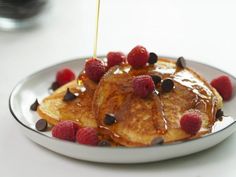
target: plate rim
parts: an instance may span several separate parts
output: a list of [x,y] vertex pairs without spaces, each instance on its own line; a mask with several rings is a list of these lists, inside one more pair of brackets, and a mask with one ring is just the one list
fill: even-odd
[[[15,114],[12,106],[13,104],[13,96],[17,90],[22,84],[31,78],[40,73],[51,68],[60,66],[61,65],[72,62],[75,62],[79,60],[87,60],[85,59],[90,57],[78,57],[78,58],[66,60],[53,64],[38,70],[28,75],[19,81],[13,88],[11,92],[8,100],[8,104],[9,110],[16,122],[20,124],[22,127],[34,132],[47,138],[51,140],[51,139],[62,142],[72,144],[74,144],[74,142],[60,140],[46,135],[45,134],[34,129],[28,126],[21,121],[19,119],[16,114]],[[157,146],[133,147],[129,147],[128,149],[138,149],[163,147],[172,146],[179,144],[184,144],[199,140],[200,139],[204,139],[216,134],[218,134],[227,129],[231,127],[235,124],[236,124],[236,120],[235,118],[233,122],[222,129],[216,132],[207,134],[193,139],[186,140],[182,140],[167,144],[162,144]],[[208,67],[212,68],[225,74],[229,76],[235,80],[236,82],[236,77],[229,73],[225,71],[214,66],[193,60],[189,59],[185,59],[188,61]],[[108,148],[114,150],[120,149],[125,149],[127,150],[127,147],[118,147],[114,148],[106,147],[93,146],[89,146],[89,147],[96,148]],[[167,58],[173,60],[177,60],[177,57],[172,57],[163,55],[158,57],[163,58]],[[106,57],[105,55],[101,55],[97,58],[102,58]],[[85,146],[88,147],[87,145],[79,144],[77,145],[81,146]]]

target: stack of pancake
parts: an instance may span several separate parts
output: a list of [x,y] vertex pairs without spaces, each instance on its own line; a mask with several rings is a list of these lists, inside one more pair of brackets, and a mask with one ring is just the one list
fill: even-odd
[[[37,111],[42,119],[46,119],[50,124],[55,125],[60,121],[65,120],[72,120],[79,124],[80,127],[92,127],[97,128],[100,135],[109,139],[118,145],[130,147],[145,146],[150,146],[154,139],[161,138],[167,143],[197,137],[209,133],[215,121],[216,111],[222,107],[222,98],[214,88],[202,77],[190,68],[181,68],[177,67],[175,61],[163,58],[160,58],[156,64],[152,65],[148,65],[139,69],[133,69],[129,64],[123,64],[110,68],[102,78],[98,84],[89,79],[83,70],[77,80],[71,82],[58,89],[52,94],[43,100]],[[140,75],[159,75],[163,80],[168,78],[174,80],[174,88],[169,92],[162,91],[160,83],[156,85],[156,90],[145,99],[137,97],[133,92],[132,81],[134,77]],[[180,127],[179,120],[186,111],[198,111],[202,119],[202,126],[199,132],[194,136],[186,133]],[[68,88],[77,96],[75,100],[64,102],[63,98]],[[107,114],[113,114],[117,121],[111,125],[104,124],[104,119]]]

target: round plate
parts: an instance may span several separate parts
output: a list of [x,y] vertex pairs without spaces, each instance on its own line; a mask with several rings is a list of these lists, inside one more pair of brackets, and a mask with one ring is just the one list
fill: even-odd
[[[35,128],[35,124],[39,117],[36,112],[30,111],[30,105],[34,102],[37,97],[40,102],[45,96],[49,95],[49,87],[54,80],[57,70],[63,67],[68,67],[79,73],[82,69],[84,67],[85,59],[77,59],[75,60],[67,61],[44,69],[29,76],[16,85],[9,99],[9,105],[11,113],[27,137],[46,148],[58,153],[72,158],[89,161],[107,163],[138,163],[158,161],[183,156],[197,152],[198,152],[211,147],[221,142],[236,130],[236,125],[234,117],[236,117],[236,109],[234,108],[236,104],[236,97],[234,97],[228,102],[224,103],[224,111],[225,115],[230,115],[230,117],[225,117],[223,122],[218,122],[214,127],[214,132],[197,139],[150,147],[129,148],[121,147],[112,148],[110,147],[94,147],[82,145],[75,143],[59,140],[51,137],[51,132],[38,132]],[[191,67],[205,77],[209,81],[215,77],[224,74],[230,77],[234,85],[236,85],[236,78],[220,70],[204,64],[188,60],[187,62],[189,67]]]

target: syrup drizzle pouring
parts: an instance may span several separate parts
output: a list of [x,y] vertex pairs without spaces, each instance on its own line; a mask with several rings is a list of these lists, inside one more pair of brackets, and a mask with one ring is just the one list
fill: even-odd
[[[99,28],[99,23],[100,11],[100,7],[101,1],[99,0],[97,0],[96,11],[96,27],[95,34],[94,45],[93,58],[96,58],[97,56],[97,48],[98,44]],[[79,88],[82,92],[86,91],[86,87],[85,89],[83,82],[83,77],[78,77],[77,80],[77,84]]]
[[100,0],[97,0],[97,6],[96,21],[96,30],[95,35],[94,46],[94,50],[93,57],[96,58],[97,56],[97,49],[98,37],[99,27],[99,23],[100,9]]

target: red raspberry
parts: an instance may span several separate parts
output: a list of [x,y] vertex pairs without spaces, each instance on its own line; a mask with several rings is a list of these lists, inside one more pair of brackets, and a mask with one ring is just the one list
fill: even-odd
[[130,51],[127,58],[128,62],[132,67],[136,68],[140,67],[145,66],[149,59],[149,54],[147,50],[142,46],[139,45],[137,46]]
[[76,77],[74,73],[71,69],[67,68],[63,68],[59,70],[56,75],[56,81],[59,85],[60,86],[61,86],[75,79],[75,77]]
[[180,120],[180,125],[183,130],[187,133],[193,135],[194,135],[200,130],[202,122],[201,118],[199,113],[195,112],[188,112],[184,114]]
[[109,52],[107,55],[108,68],[112,67],[113,66],[118,65],[126,60],[126,58],[125,54],[124,54],[121,52]]
[[87,145],[96,146],[98,144],[99,140],[96,129],[95,128],[91,128],[87,127],[85,128],[83,128],[79,129],[76,135],[76,139],[78,143]]
[[211,85],[216,89],[223,98],[226,101],[230,100],[232,96],[233,92],[233,88],[230,78],[227,76],[221,76],[217,78],[216,78],[211,81]]
[[141,75],[136,77],[135,77],[133,81],[133,85],[134,93],[142,98],[144,98],[150,93],[152,93],[155,87],[154,83],[151,76],[147,75]]
[[72,121],[62,121],[57,124],[57,125],[53,127],[52,132],[52,136],[56,138],[63,139],[61,140],[75,141],[76,137],[76,133],[79,128],[79,126],[75,123]]
[[88,77],[92,80],[96,82],[100,82],[99,81],[104,74],[105,74],[106,70],[106,68],[104,64],[101,60],[95,58],[91,58],[87,60],[85,66],[85,71]]

